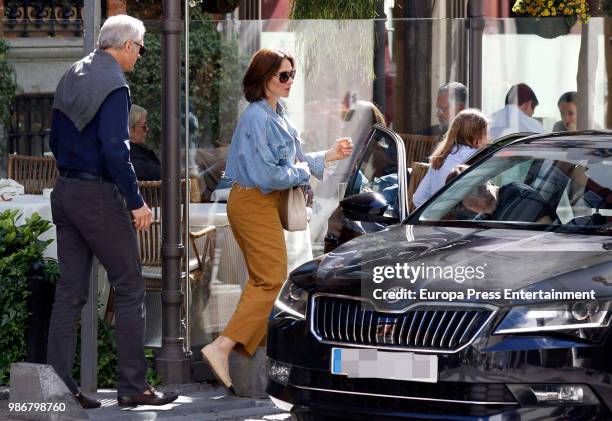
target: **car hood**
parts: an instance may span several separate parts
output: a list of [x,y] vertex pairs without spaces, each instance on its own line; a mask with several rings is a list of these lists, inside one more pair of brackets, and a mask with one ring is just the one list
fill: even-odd
[[[612,296],[612,253],[608,250],[612,244],[612,237],[583,235],[512,229],[469,228],[429,226],[397,225],[384,231],[360,237],[341,246],[321,259],[314,281],[316,291],[342,293],[365,296],[364,291],[373,288],[403,287],[415,290],[424,289],[431,291],[465,291],[470,288],[480,291],[495,291],[528,289],[585,290],[595,289],[599,295]],[[392,278],[378,276],[377,282],[373,280],[376,267],[396,267],[400,266],[400,280],[396,275]],[[482,277],[476,275],[467,280],[465,269],[462,276],[457,277],[462,268],[471,267],[482,272]],[[415,273],[402,271],[406,266],[430,271],[428,276],[411,276]],[[504,300],[487,300],[471,299],[504,304]],[[441,277],[440,269],[427,269],[438,267],[445,270],[446,274]]]

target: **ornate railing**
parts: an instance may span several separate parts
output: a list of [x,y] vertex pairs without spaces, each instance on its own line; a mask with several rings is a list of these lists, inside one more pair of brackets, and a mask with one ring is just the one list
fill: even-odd
[[84,0],[5,0],[4,8],[5,12],[1,23],[3,27],[1,29],[7,37],[11,35],[21,37],[62,35],[82,37],[83,25],[83,16]]
[[51,128],[52,112],[53,94],[24,94],[16,96],[13,109],[11,126],[8,130],[8,153],[35,156],[42,156],[46,152],[50,151],[48,142]]

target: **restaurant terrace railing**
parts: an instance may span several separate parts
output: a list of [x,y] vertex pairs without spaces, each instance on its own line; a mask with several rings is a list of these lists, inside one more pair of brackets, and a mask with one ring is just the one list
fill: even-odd
[[10,154],[20,154],[36,156],[41,156],[50,151],[48,144],[51,126],[53,94],[23,94],[15,97],[11,126],[8,129],[8,147],[7,152]]
[[4,0],[4,13],[1,30],[6,37],[42,37],[59,35],[80,37],[83,33],[83,16],[84,0]]

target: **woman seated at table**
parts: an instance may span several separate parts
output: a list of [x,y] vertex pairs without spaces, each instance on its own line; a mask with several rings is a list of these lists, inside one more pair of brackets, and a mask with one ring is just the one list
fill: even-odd
[[130,162],[131,161],[138,180],[141,181],[155,181],[161,179],[161,165],[159,160],[154,151],[143,144],[149,131],[147,123],[147,110],[135,104],[131,106],[129,117]]

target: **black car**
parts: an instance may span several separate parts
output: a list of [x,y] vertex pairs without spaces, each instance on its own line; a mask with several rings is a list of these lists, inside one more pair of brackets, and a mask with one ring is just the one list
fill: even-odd
[[[355,152],[354,165],[342,199],[329,219],[327,232],[324,239],[324,249],[326,253],[332,251],[338,246],[356,237],[366,233],[379,231],[390,225],[397,224],[408,215],[408,198],[405,193],[411,177],[406,156],[406,149],[414,149],[414,145],[407,144],[412,139],[404,139],[389,129],[381,125],[375,125],[367,138],[357,144]],[[501,137],[469,158],[466,164],[470,165],[515,140],[529,136],[534,133],[516,133]],[[363,192],[381,190],[386,193],[382,196],[361,195]],[[373,208],[374,215],[363,214],[360,209],[364,207]],[[370,175],[370,183],[361,183],[363,177]],[[385,208],[383,215],[378,215],[381,208]],[[390,207],[387,200],[392,202]]]
[[[290,409],[298,419],[382,419],[391,418],[428,419],[550,420],[612,419],[612,339],[609,334],[612,307],[612,132],[583,132],[533,136],[516,140],[483,156],[401,223],[354,239],[291,272],[277,299],[268,325],[268,393],[281,408]],[[377,222],[400,215],[393,194],[403,200],[402,184],[392,195],[383,186],[377,191],[362,191],[351,210],[353,220]],[[362,186],[390,175],[361,172]],[[378,140],[384,154],[387,149],[384,136]]]

